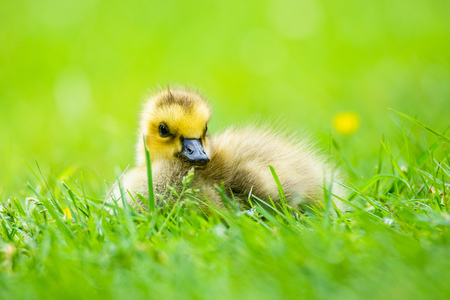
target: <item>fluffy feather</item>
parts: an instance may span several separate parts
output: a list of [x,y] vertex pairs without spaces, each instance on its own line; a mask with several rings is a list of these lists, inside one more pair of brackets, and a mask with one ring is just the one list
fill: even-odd
[[[210,161],[205,167],[196,167],[194,179],[191,186],[200,190],[200,196],[221,207],[220,195],[213,186],[223,184],[238,199],[244,204],[250,192],[258,198],[265,200],[269,197],[276,202],[280,201],[278,189],[268,166],[274,166],[290,205],[297,205],[301,203],[313,204],[323,199],[323,183],[329,184],[332,178],[336,181],[341,181],[341,176],[338,171],[316,152],[307,139],[300,141],[292,136],[287,136],[266,126],[240,128],[231,128],[211,139],[207,133],[207,124],[211,114],[209,105],[203,96],[196,92],[186,89],[167,89],[157,93],[144,104],[138,136],[137,149],[137,167],[126,173],[121,183],[126,191],[148,197],[147,176],[142,140],[143,135],[152,160],[153,180],[155,194],[163,194],[168,185],[179,189],[182,178],[192,166],[187,162],[179,159],[178,155],[182,150],[183,139],[199,139]],[[162,137],[158,129],[162,123],[170,130],[170,137]],[[343,194],[342,190],[335,184],[334,193]],[[117,199],[120,194],[116,186],[113,193]]]

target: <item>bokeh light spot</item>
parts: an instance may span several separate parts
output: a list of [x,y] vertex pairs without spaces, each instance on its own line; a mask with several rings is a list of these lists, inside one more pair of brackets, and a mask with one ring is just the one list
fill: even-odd
[[56,79],[54,85],[54,92],[57,108],[64,121],[71,122],[81,118],[85,115],[88,109],[90,109],[92,99],[90,83],[86,75],[80,69],[68,69],[59,74],[59,75]]
[[302,39],[307,38],[315,34],[320,29],[320,25],[323,18],[323,13],[317,2],[313,0],[272,0],[267,8],[268,17],[279,32],[287,38],[294,39]]
[[337,113],[334,117],[333,122],[334,128],[339,134],[344,135],[350,135],[356,132],[359,127],[360,123],[360,119],[359,115],[355,112],[350,111],[352,112],[343,112]]

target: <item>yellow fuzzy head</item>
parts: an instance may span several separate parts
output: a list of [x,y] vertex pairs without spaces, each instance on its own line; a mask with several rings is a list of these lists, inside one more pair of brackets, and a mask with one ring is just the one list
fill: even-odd
[[209,140],[207,130],[207,124],[210,118],[211,112],[209,105],[205,99],[198,93],[185,89],[167,89],[157,93],[148,100],[144,105],[141,117],[140,128],[137,145],[137,162],[139,165],[145,163],[144,149],[143,144],[143,137],[145,137],[146,146],[149,151],[152,162],[164,159],[180,159],[179,155],[183,149],[183,140],[190,139],[200,140],[203,148],[207,156],[210,157],[210,153]]

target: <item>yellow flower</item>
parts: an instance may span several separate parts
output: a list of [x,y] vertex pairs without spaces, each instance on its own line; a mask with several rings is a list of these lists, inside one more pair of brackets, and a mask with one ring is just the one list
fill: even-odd
[[67,207],[63,209],[63,211],[66,217],[68,218],[72,218],[71,213],[68,207]]
[[339,134],[344,135],[350,135],[356,132],[356,131],[359,127],[360,121],[359,115],[355,112],[349,111],[351,112],[343,112],[337,113],[334,117],[333,124],[335,129]]

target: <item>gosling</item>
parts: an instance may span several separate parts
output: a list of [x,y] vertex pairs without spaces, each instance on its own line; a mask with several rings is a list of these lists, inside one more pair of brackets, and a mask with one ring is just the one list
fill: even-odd
[[[293,206],[316,205],[324,198],[324,184],[334,186],[333,192],[342,196],[343,192],[339,185],[330,181],[342,181],[339,172],[322,157],[316,154],[308,141],[300,141],[293,137],[284,135],[266,126],[262,128],[253,126],[240,129],[235,126],[214,137],[210,137],[207,126],[211,116],[211,109],[206,99],[199,92],[184,88],[173,88],[157,92],[144,104],[141,116],[136,147],[136,167],[120,178],[122,189],[133,195],[134,201],[125,193],[127,202],[132,206],[139,205],[144,206],[137,193],[148,199],[148,185],[144,143],[150,154],[152,167],[153,187],[155,194],[163,195],[168,186],[180,190],[182,179],[193,166],[195,173],[191,186],[199,191],[199,197],[217,207],[223,206],[221,196],[215,186],[224,186],[227,194],[234,197],[244,207],[248,207],[248,198],[260,199],[267,202],[271,200],[276,203],[280,202],[279,190],[269,166],[273,166],[281,183],[288,204]],[[120,193],[117,182],[112,192],[114,199],[120,199]],[[340,208],[345,207],[342,202],[334,200]]]

